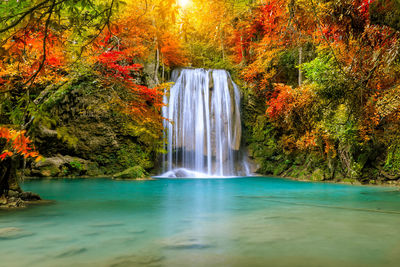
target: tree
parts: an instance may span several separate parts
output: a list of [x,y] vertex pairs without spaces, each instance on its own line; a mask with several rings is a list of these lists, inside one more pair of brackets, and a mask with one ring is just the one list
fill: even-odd
[[[117,0],[104,1],[90,0],[29,0],[25,1],[11,0],[0,2],[0,83],[1,119],[0,124],[2,144],[1,191],[7,190],[8,185],[16,181],[16,174],[15,170],[19,163],[20,156],[27,158],[39,158],[38,154],[31,149],[30,145],[31,141],[25,135],[34,117],[34,113],[37,108],[32,93],[36,95],[48,84],[55,83],[67,76],[71,65],[79,59],[98,36],[109,24],[113,13],[121,2]],[[12,128],[4,128],[4,124],[12,125]]]
[[16,158],[20,157],[36,159],[38,162],[42,157],[32,148],[31,141],[28,137],[25,136],[25,131],[18,131],[14,130],[4,127],[0,127],[0,197],[7,194],[10,187],[14,189],[19,189],[18,183],[17,172],[16,174],[17,166],[18,168]]
[[[250,90],[259,98],[266,98],[266,114],[274,130],[274,135],[285,151],[294,154],[302,150],[317,149],[321,155],[327,155],[326,150],[336,157],[346,175],[357,177],[361,175],[363,168],[375,160],[373,151],[381,151],[382,147],[388,147],[389,136],[393,139],[396,134],[390,130],[398,127],[396,111],[399,107],[394,95],[400,83],[399,63],[400,39],[397,23],[388,13],[389,8],[395,14],[398,10],[396,1],[371,1],[367,0],[351,1],[273,0],[260,2],[239,18],[235,32],[235,46],[236,62],[244,66],[241,74]],[[386,152],[390,155],[398,155],[398,145],[392,145]],[[393,99],[388,112],[382,110],[382,103],[387,103],[388,99]],[[296,68],[298,72],[297,83],[293,78]],[[392,156],[386,161],[391,162],[398,156]],[[386,166],[400,165],[392,163]]]

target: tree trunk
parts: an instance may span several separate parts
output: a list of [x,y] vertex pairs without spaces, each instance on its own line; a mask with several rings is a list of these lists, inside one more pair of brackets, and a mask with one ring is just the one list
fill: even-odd
[[220,39],[222,54],[223,61],[225,61],[225,53],[224,48],[225,50],[224,46],[223,31],[221,25],[220,26]]
[[7,194],[9,186],[8,185],[9,170],[11,163],[10,159],[9,158],[3,159],[5,160],[0,161],[0,197],[6,194]]
[[166,65],[162,64],[162,82],[165,82],[165,66]]
[[302,72],[301,68],[302,60],[303,52],[302,54],[303,50],[301,45],[299,48],[299,62],[298,67],[299,65],[298,70],[298,85],[301,86],[302,84]]
[[[158,78],[158,74],[160,61],[160,55],[158,37],[158,32],[156,32],[154,36],[154,45],[156,49],[155,54],[155,59],[156,61],[154,71],[154,80],[157,86],[160,83]],[[152,20],[152,24],[155,29],[157,29],[155,18],[153,16]],[[155,6],[154,7],[153,5],[152,10],[154,10]]]
[[18,161],[18,157],[14,156],[12,157],[8,157],[6,158],[2,161],[0,161],[0,196],[9,194],[8,193],[9,189],[12,189],[17,191],[21,191],[18,181],[17,173]]
[[156,60],[156,61],[154,73],[154,79],[156,84],[158,85],[159,83],[158,75],[160,60],[160,52],[158,46],[156,50],[156,56],[155,54]]

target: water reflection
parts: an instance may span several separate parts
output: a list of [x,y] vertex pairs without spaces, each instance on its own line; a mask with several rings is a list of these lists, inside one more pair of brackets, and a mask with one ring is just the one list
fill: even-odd
[[[400,258],[400,200],[391,188],[365,187],[329,184],[296,182],[283,179],[261,178],[244,178],[240,179],[163,180],[143,182],[117,182],[109,180],[73,180],[37,181],[25,182],[24,188],[40,193],[44,198],[56,200],[55,204],[35,207],[26,210],[0,213],[0,254],[3,266],[129,266],[216,266],[267,266],[338,266],[396,266]],[[8,232],[9,238],[1,238],[2,230],[13,227],[14,231]]]

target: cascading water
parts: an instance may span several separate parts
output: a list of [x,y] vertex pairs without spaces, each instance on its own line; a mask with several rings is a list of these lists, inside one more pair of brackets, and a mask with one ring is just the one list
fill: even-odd
[[169,94],[164,100],[167,105],[163,109],[163,116],[169,120],[163,123],[167,130],[167,140],[166,148],[168,152],[163,157],[163,167],[166,172],[161,176],[170,177],[196,177],[249,175],[247,164],[240,152],[241,134],[240,105],[240,95],[238,86],[233,82],[228,72],[224,70],[184,69],[173,70],[172,77],[173,85]]

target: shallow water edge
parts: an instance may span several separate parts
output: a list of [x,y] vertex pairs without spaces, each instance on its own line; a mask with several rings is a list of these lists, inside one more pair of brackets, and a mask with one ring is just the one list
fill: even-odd
[[176,178],[160,177],[156,175],[145,178],[120,179],[116,179],[111,176],[90,176],[68,177],[26,177],[23,179],[28,181],[41,180],[48,180],[71,179],[71,180],[78,179],[108,179],[118,181],[131,181],[135,182],[144,181],[149,181],[161,179],[183,180],[186,179],[227,179],[250,178],[271,178],[286,179],[294,181],[304,182],[321,183],[334,184],[353,185],[360,186],[383,187],[395,187],[400,189],[400,180],[381,181],[381,183],[371,184],[366,184],[356,180],[348,181],[350,180],[316,180],[299,178],[295,177],[285,176],[278,176],[258,174],[254,174],[253,176],[219,177],[192,178],[188,177],[180,178]]

